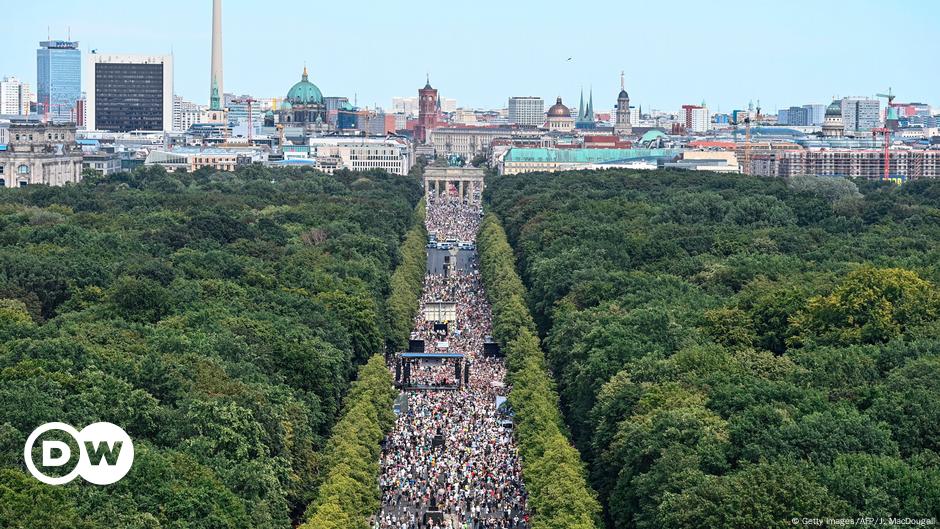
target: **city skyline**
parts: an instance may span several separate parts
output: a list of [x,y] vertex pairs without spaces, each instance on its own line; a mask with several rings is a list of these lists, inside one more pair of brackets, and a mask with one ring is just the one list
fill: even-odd
[[[549,102],[559,95],[571,107],[582,90],[594,92],[595,110],[606,111],[614,106],[621,70],[626,71],[626,86],[632,105],[675,112],[683,104],[707,101],[710,111],[729,111],[760,100],[766,113],[797,104],[829,102],[833,96],[871,96],[892,86],[900,102],[936,103],[937,69],[925,68],[920,54],[898,53],[867,36],[887,29],[876,2],[788,3],[786,11],[728,1],[720,11],[689,2],[678,2],[668,18],[654,19],[658,11],[648,6],[624,7],[608,1],[587,2],[578,12],[560,12],[527,2],[510,5],[481,1],[472,13],[452,13],[414,33],[418,13],[438,7],[428,2],[412,2],[406,10],[379,5],[351,20],[339,4],[325,4],[317,17],[269,16],[245,2],[227,1],[223,13],[226,91],[263,97],[282,97],[307,65],[311,79],[327,95],[346,96],[362,105],[389,108],[393,96],[413,96],[429,73],[433,87],[467,108],[504,108],[510,96],[538,96]],[[175,93],[198,104],[208,104],[212,2],[196,7],[172,0],[147,13],[147,24],[129,7],[112,0],[103,0],[93,10],[58,1],[18,6],[25,21],[6,32],[8,49],[0,63],[0,75],[14,75],[36,87],[35,49],[47,37],[78,40],[83,53],[174,54]],[[894,11],[917,10],[919,16],[904,18],[907,49],[935,50],[929,31],[940,18],[940,6],[910,0]],[[794,24],[806,26],[799,39],[774,36],[793,33]],[[731,46],[731,42],[748,42],[761,38],[761,46]],[[354,33],[388,37],[349,38],[351,28]],[[377,47],[375,42],[391,42],[393,46]]]

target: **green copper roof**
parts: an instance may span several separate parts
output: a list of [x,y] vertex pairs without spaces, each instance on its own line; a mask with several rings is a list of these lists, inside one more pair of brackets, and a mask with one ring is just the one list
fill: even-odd
[[505,160],[514,162],[571,163],[609,163],[618,161],[649,158],[672,158],[681,152],[677,149],[557,149],[535,148],[512,148],[507,154]]
[[301,81],[297,82],[289,91],[286,98],[292,105],[322,104],[323,98],[321,91],[316,85],[309,81],[307,71],[305,66]]
[[666,137],[666,134],[659,130],[650,130],[645,133],[644,134],[639,141],[639,143],[643,144],[648,142],[653,141],[661,137]]

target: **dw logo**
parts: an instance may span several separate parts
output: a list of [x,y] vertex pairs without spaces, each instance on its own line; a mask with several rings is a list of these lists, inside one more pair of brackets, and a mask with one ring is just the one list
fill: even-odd
[[[91,483],[99,485],[107,485],[117,482],[129,472],[134,458],[133,442],[123,429],[111,423],[101,422],[90,424],[80,431],[65,423],[52,422],[44,424],[33,431],[28,438],[24,450],[24,460],[29,471],[35,478],[48,485],[62,485],[70,482],[78,476]],[[78,449],[78,460],[74,469],[62,476],[49,476],[38,470],[33,458],[33,448],[38,438],[47,432],[56,430],[67,433],[74,439]],[[63,467],[72,461],[72,449],[69,444],[60,440],[43,440],[41,444],[42,467]]]

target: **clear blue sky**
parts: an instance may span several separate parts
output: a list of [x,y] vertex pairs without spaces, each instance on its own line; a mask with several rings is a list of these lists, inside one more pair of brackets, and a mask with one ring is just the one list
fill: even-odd
[[[429,71],[433,86],[465,107],[502,107],[511,95],[539,95],[548,101],[560,94],[568,104],[577,104],[578,88],[594,86],[596,111],[611,108],[619,88],[619,72],[625,69],[631,104],[666,110],[705,100],[713,110],[739,108],[759,98],[765,111],[812,102],[827,103],[833,95],[871,95],[893,86],[899,100],[940,104],[940,40],[940,2],[933,0],[789,0],[767,1],[712,0],[639,2],[620,0],[584,0],[568,2],[518,0],[430,1],[322,1],[270,2],[223,0],[225,90],[265,97],[283,96],[307,63],[312,79],[326,95],[358,95],[358,104],[388,106],[393,95],[414,95]],[[52,38],[65,38],[68,27],[84,52],[145,53],[175,53],[175,92],[191,100],[207,104],[209,79],[211,0],[161,0],[157,3],[120,0],[1,0],[0,75],[17,75],[35,85],[35,50],[50,26]]]

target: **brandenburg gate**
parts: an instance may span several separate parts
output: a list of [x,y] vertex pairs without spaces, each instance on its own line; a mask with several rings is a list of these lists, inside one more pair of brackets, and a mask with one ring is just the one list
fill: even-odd
[[425,199],[429,202],[438,197],[448,197],[472,204],[479,204],[482,199],[482,193],[484,189],[484,180],[485,170],[481,168],[469,167],[429,167],[425,167],[424,176]]

